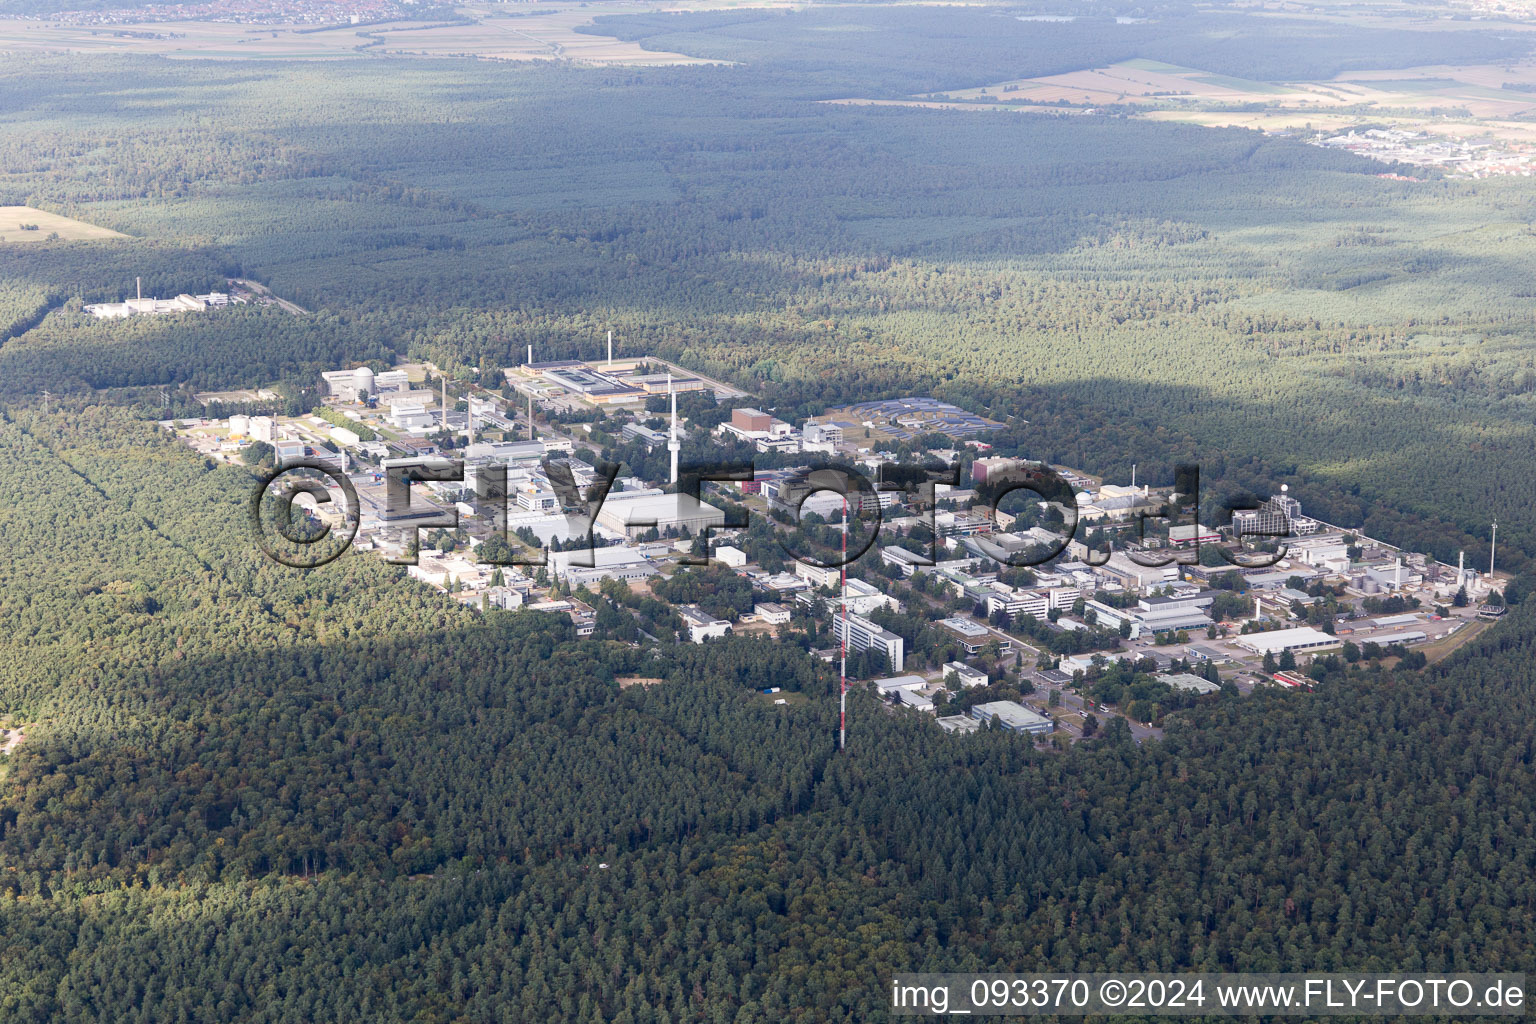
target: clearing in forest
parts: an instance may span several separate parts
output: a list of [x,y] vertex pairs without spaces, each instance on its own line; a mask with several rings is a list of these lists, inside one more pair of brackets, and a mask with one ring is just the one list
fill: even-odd
[[57,240],[86,240],[128,237],[112,230],[25,206],[0,206],[0,242],[42,242],[57,236]]

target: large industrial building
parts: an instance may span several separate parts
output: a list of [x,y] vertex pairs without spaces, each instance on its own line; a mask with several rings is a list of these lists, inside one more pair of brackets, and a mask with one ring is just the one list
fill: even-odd
[[1235,644],[1257,654],[1278,654],[1287,650],[1294,652],[1316,650],[1341,646],[1342,642],[1337,637],[1308,626],[1273,631],[1244,634],[1234,640]]
[[172,299],[144,298],[141,293],[135,298],[116,303],[91,304],[83,307],[86,312],[100,319],[124,318],[136,315],[160,315],[207,310],[211,308],[222,308],[231,304],[231,298],[227,293],[212,292],[203,295],[181,294]]
[[596,406],[624,402],[632,402],[643,399],[647,394],[643,389],[626,384],[616,377],[579,364],[574,366],[564,366],[543,370],[542,377],[548,382],[582,398]]
[[631,496],[624,492],[609,494],[596,518],[599,524],[633,539],[653,528],[665,535],[669,530],[694,534],[707,527],[716,527],[724,525],[725,515],[720,509],[685,494],[661,493],[643,493]]
[[345,403],[364,402],[377,391],[374,372],[366,366],[355,369],[325,372],[320,375],[325,384],[327,395]]
[[515,371],[508,371],[509,380],[516,378],[518,388],[548,395],[559,389],[596,405],[638,403],[650,396],[705,390],[707,385],[701,378],[674,376],[663,373],[639,373],[643,359],[593,361],[562,359],[525,363]]

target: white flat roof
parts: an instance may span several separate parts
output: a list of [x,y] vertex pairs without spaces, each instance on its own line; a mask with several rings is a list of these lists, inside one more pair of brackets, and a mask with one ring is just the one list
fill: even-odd
[[1362,640],[1361,643],[1375,643],[1379,645],[1405,644],[1419,642],[1427,639],[1427,634],[1422,631],[1406,631],[1387,635],[1383,635]]
[[1308,626],[1238,636],[1234,641],[1238,645],[1259,654],[1280,652],[1287,649],[1307,649],[1341,645],[1342,641],[1336,637]]
[[912,689],[926,685],[928,681],[921,676],[915,675],[902,675],[875,680],[875,684],[878,690],[883,694],[901,690]]
[[598,517],[625,524],[644,524],[654,519],[662,527],[681,519],[704,518],[711,522],[724,522],[724,513],[715,507],[685,494],[668,493],[643,495],[627,498],[622,491],[608,495]]

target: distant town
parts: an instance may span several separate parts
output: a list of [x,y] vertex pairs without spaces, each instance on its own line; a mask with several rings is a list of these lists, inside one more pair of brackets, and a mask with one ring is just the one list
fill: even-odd
[[[1380,161],[1438,169],[1452,176],[1475,178],[1510,175],[1530,176],[1536,168],[1536,144],[1488,136],[1455,138],[1444,134],[1395,128],[1363,127],[1343,132],[1317,132],[1307,139],[1315,146],[1346,151]],[[1290,132],[1277,132],[1271,134],[1286,135]],[[1395,176],[1417,181],[1410,176]]]
[[437,16],[427,10],[438,5],[414,0],[257,0],[208,0],[202,2],[123,7],[107,9],[65,9],[53,12],[40,19],[63,25],[91,26],[194,21],[265,25],[311,25],[356,24],[412,17]]
[[[1022,460],[993,453],[985,436],[999,425],[931,397],[864,403],[795,424],[751,404],[742,390],[653,357],[537,360],[530,349],[526,362],[500,372],[501,387],[447,380],[431,363],[329,371],[315,383],[324,399],[308,415],[217,414],[223,405],[257,404],[277,396],[264,390],[200,395],[213,416],[163,423],[208,458],[253,464],[316,458],[348,476],[361,502],[355,550],[407,564],[408,577],[480,611],[531,609],[568,615],[582,636],[596,629],[600,593],[630,598],[643,637],[703,643],[734,633],[788,636],[829,661],[847,644],[852,669],[893,708],[931,716],[948,732],[969,732],[985,722],[1059,745],[1089,735],[1120,716],[1137,740],[1158,736],[1165,713],[1196,701],[1226,699],[1263,687],[1306,690],[1330,659],[1422,662],[1443,655],[1503,612],[1494,577],[1466,564],[1448,565],[1312,518],[1284,491],[1222,527],[1163,523],[1183,498],[1169,489],[1099,480],[1069,466],[1051,467],[1073,487],[1079,526],[1069,541],[1063,509],[1038,500],[1005,512],[986,497],[988,480]],[[880,490],[880,540],[847,572],[791,558],[762,536],[805,517],[841,529],[843,496],[829,491],[806,493],[804,471],[820,456],[877,471],[900,459],[899,447],[930,464],[968,464],[961,486],[938,486],[927,509],[903,492]],[[684,443],[761,454],[775,464],[699,498],[677,492],[678,457]],[[651,465],[649,476],[619,476],[590,525],[564,508],[550,467],[562,466],[583,489],[598,477],[597,452],[605,448]],[[386,473],[446,454],[464,462],[463,481],[416,483],[406,510],[386,502]],[[1244,536],[1286,538],[1284,558],[1250,570],[1195,553]],[[676,583],[690,573],[727,574],[698,593],[738,586],[743,597],[728,607]],[[679,400],[704,396],[730,407],[708,428],[677,411]],[[342,501],[306,510],[305,514],[340,525]],[[726,528],[728,506],[753,513],[760,525]],[[1042,565],[1011,565],[1027,552]],[[707,553],[710,567],[684,564]],[[454,524],[417,529],[427,519]]]

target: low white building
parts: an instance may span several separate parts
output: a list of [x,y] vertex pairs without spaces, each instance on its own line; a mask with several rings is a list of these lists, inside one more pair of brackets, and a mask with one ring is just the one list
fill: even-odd
[[435,415],[419,402],[400,402],[391,406],[388,417],[392,425],[403,430],[418,430],[430,428],[436,421]]
[[743,568],[747,563],[747,556],[741,549],[728,545],[720,545],[714,548],[713,558],[729,568]]
[[874,685],[881,696],[891,699],[895,699],[895,695],[901,691],[918,689],[927,685],[928,681],[922,676],[911,674],[876,679]]
[[654,566],[639,550],[625,546],[611,546],[591,549],[583,548],[548,553],[547,558],[548,571],[555,579],[567,582],[573,587],[586,586],[591,587],[606,579],[616,579],[631,583],[644,580],[658,574]]
[[715,618],[694,605],[678,607],[678,612],[683,620],[690,641],[699,645],[709,639],[723,637],[731,632],[731,625],[727,620]]
[[1204,678],[1187,673],[1172,673],[1170,674],[1159,674],[1154,677],[1174,689],[1201,694],[1219,693],[1220,685]]
[[793,570],[795,574],[815,587],[837,587],[841,577],[841,567],[825,567],[814,565],[804,561],[796,560]]
[[943,667],[944,677],[954,674],[959,680],[962,686],[968,688],[983,687],[989,684],[989,678],[986,673],[962,662],[953,661],[945,663]]
[[790,609],[781,604],[770,602],[754,604],[754,614],[764,623],[777,626],[788,624],[791,620],[792,614]]

